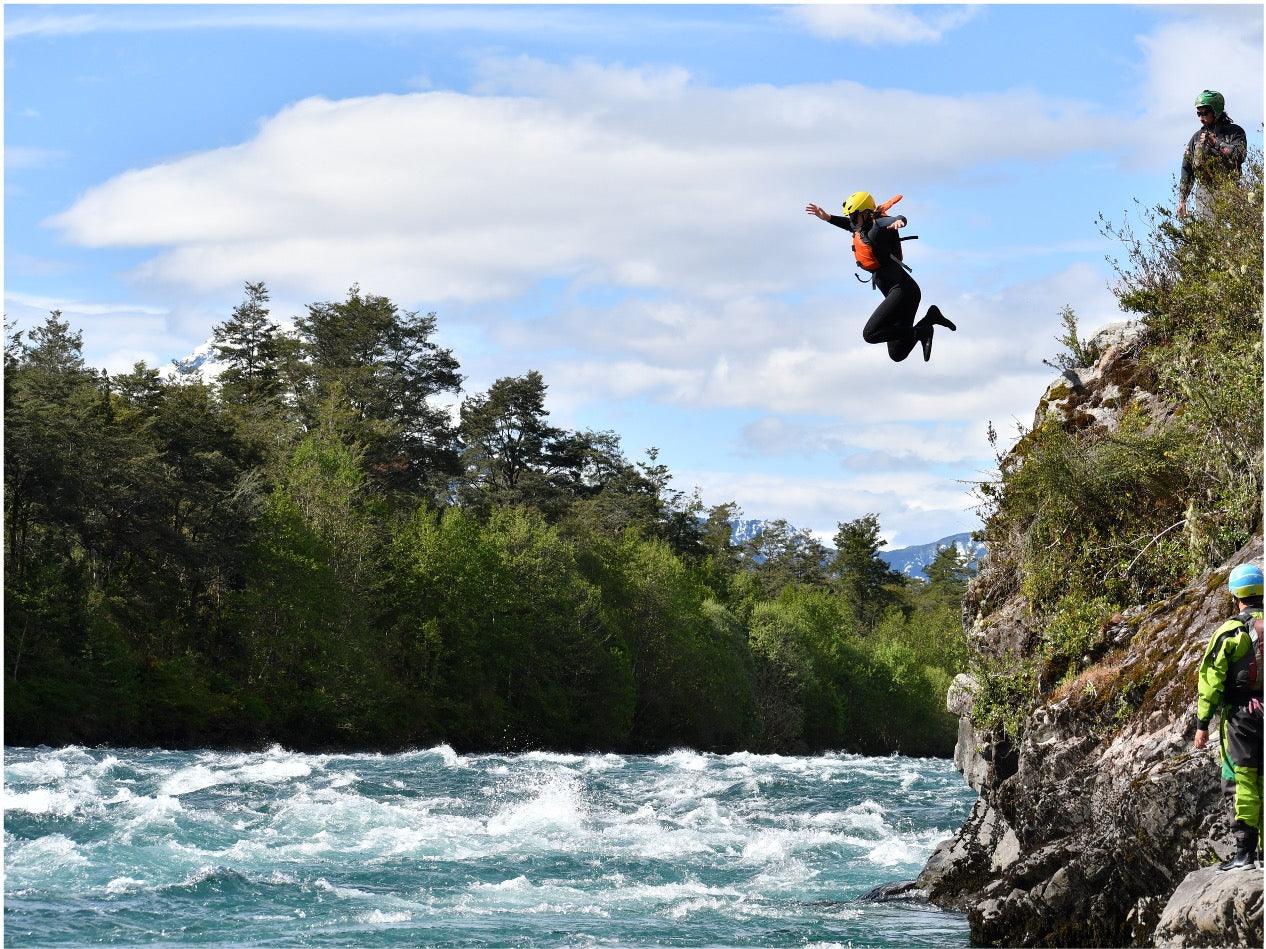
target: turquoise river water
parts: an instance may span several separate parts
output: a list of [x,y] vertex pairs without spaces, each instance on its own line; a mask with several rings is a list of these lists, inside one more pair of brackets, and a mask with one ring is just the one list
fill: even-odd
[[965,819],[975,796],[947,760],[831,754],[817,757],[701,754],[685,750],[659,756],[549,754],[459,755],[446,746],[394,755],[306,755],[275,748],[257,754],[69,747],[4,750],[4,941],[7,946],[141,945],[324,946],[966,946],[965,918],[924,905],[863,903],[857,898],[879,883],[915,877],[936,843]]

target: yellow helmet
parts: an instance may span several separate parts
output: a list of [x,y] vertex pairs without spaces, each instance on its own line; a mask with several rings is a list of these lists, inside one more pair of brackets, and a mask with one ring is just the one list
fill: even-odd
[[852,194],[844,201],[843,206],[844,213],[847,215],[862,210],[876,210],[876,203],[872,195],[867,192],[860,191]]

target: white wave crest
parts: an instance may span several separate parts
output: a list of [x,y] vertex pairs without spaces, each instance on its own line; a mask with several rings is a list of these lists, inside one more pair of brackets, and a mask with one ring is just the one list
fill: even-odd
[[119,895],[142,891],[148,888],[146,881],[125,876],[121,876],[113,879],[106,885],[105,890],[108,895]]
[[445,766],[449,768],[459,768],[467,766],[467,762],[448,744],[442,744],[421,752],[423,756],[434,756],[439,757]]
[[577,831],[583,829],[587,813],[580,779],[572,772],[559,772],[547,777],[532,799],[503,807],[487,823],[487,833],[494,836],[522,834],[538,834],[552,830],[564,830]]
[[870,799],[845,809],[842,819],[843,826],[850,829],[871,833],[877,836],[887,836],[891,830],[884,817],[885,812],[882,806]]
[[919,862],[924,855],[921,849],[917,849],[908,842],[898,837],[893,837],[879,843],[871,849],[867,855],[867,861],[883,866],[893,866],[905,863],[914,864]]
[[67,777],[67,767],[65,761],[57,758],[43,758],[34,760],[5,765],[5,783],[25,783],[42,784],[56,782]]
[[78,798],[67,792],[45,788],[39,788],[28,792],[4,793],[4,808],[7,812],[22,811],[32,814],[45,815],[68,816],[74,812],[79,804]]
[[174,797],[199,791],[211,787],[232,781],[231,773],[223,771],[214,771],[202,765],[194,766],[180,770],[163,782],[159,787],[158,797]]
[[653,760],[658,764],[670,766],[689,771],[705,771],[708,767],[708,758],[697,752],[687,749],[678,749],[668,754],[659,756]]
[[584,759],[584,770],[590,772],[601,772],[624,768],[626,764],[626,759],[620,755],[612,754],[604,754],[602,755],[591,755]]
[[352,887],[333,884],[323,878],[319,878],[312,884],[316,889],[344,899],[376,899],[375,894]]
[[471,885],[470,890],[475,891],[494,891],[501,892],[530,890],[533,886],[526,876],[521,875],[496,883],[476,883]]
[[160,796],[181,796],[221,785],[234,784],[278,783],[311,776],[312,767],[297,756],[283,755],[282,757],[251,761],[230,769],[211,768],[201,763],[179,770],[162,783],[158,792]]
[[384,912],[380,910],[374,910],[368,913],[359,915],[356,921],[368,925],[386,925],[410,922],[413,918],[411,913],[406,911],[394,912]]

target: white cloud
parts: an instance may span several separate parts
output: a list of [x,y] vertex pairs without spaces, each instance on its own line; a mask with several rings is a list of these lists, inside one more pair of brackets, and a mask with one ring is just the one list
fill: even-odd
[[[860,331],[879,297],[860,285],[831,298],[813,295],[795,303],[766,297],[747,297],[721,304],[687,298],[673,301],[627,301],[607,309],[579,308],[541,321],[514,324],[497,338],[503,349],[544,370],[555,392],[569,403],[641,397],[698,408],[743,408],[781,414],[806,414],[860,424],[955,423],[963,419],[992,419],[1000,432],[1010,433],[1013,419],[1029,422],[1036,402],[1055,372],[1041,361],[1058,353],[1059,311],[1067,303],[1078,313],[1083,337],[1120,316],[1102,270],[1080,263],[1035,280],[1021,281],[990,294],[976,291],[938,292],[932,282],[925,285],[923,306],[936,302],[961,329],[956,333],[938,329],[931,363],[924,363],[917,350],[900,365],[890,362],[884,346],[863,343]],[[579,351],[580,356],[560,357],[559,350]]]
[[[905,116],[878,148],[850,160],[850,178],[924,188],[985,162],[1051,158],[1101,142],[1100,118],[1084,107],[1023,92],[956,98],[866,89],[851,81],[784,88],[757,86],[728,90],[697,84],[679,69],[641,70],[581,63],[567,68],[517,59],[486,64],[485,95],[434,92],[301,102],[264,121],[251,141],[126,173],[92,189],[52,222],[72,241],[89,246],[155,247],[159,252],[137,272],[140,279],[208,291],[236,286],[246,273],[268,273],[271,284],[310,297],[340,292],[352,282],[423,304],[509,298],[544,277],[691,293],[723,299],[779,291],[821,272],[840,256],[839,241],[825,241],[801,209],[826,183],[838,191],[839,155],[850,153],[867,120],[849,105],[864,93],[878,110]],[[1023,124],[990,122],[996,114],[1027,115]]]
[[782,517],[797,527],[813,530],[819,537],[832,537],[838,524],[872,513],[880,513],[883,532],[892,546],[921,543],[961,531],[973,529],[979,524],[974,511],[976,502],[968,486],[930,473],[889,472],[851,477],[807,477],[800,475],[746,474],[708,470],[685,470],[675,473],[674,483],[679,487],[699,486],[705,505],[736,501],[746,517],[770,519]]
[[165,316],[168,311],[162,308],[130,303],[114,303],[83,301],[69,298],[11,292],[5,294],[6,303],[12,303],[23,309],[38,311],[42,316],[56,309],[64,314],[80,316],[105,316],[127,313],[149,316]]
[[742,433],[744,444],[757,454],[800,455],[811,458],[825,454],[840,457],[845,467],[874,469],[968,463],[979,461],[988,454],[984,422],[938,422],[926,427],[905,423],[870,424],[862,423],[825,425],[804,423],[791,418],[770,415],[748,425]]
[[151,33],[210,30],[269,30],[347,35],[488,34],[499,44],[507,37],[525,37],[537,42],[541,37],[581,39],[585,41],[624,41],[632,32],[649,40],[704,30],[718,42],[734,35],[767,34],[775,15],[755,17],[744,21],[720,19],[701,13],[695,20],[678,8],[669,13],[654,5],[629,4],[588,6],[564,4],[527,6],[482,4],[281,4],[230,3],[201,5],[156,4],[100,5],[104,13],[28,14],[17,5],[5,7],[5,41],[17,41],[32,37],[55,37],[110,33]]
[[10,11],[5,18],[5,40],[15,39],[27,36],[51,36],[74,35],[97,31],[108,27],[109,21],[100,16],[91,14],[57,15],[33,17],[14,16]]
[[[136,361],[144,361],[151,367],[168,367],[173,357],[184,357],[206,342],[210,335],[210,327],[228,317],[229,309],[192,302],[173,308],[133,302],[84,300],[78,298],[7,291],[4,296],[6,319],[26,331],[42,322],[55,309],[73,329],[82,333],[84,361],[90,366],[113,374],[130,371]],[[273,297],[272,317],[286,330],[292,323],[290,316],[300,308],[292,302],[280,302]]]
[[971,20],[979,12],[976,6],[938,7],[906,7],[841,3],[795,5],[785,10],[785,16],[815,35],[829,39],[851,40],[869,45],[888,44],[900,45],[936,43],[947,33]]
[[168,311],[147,305],[91,301],[9,292],[5,294],[5,316],[19,328],[27,330],[43,322],[51,311],[58,310],[71,327],[83,334],[83,350],[86,363],[94,368],[104,369],[112,374],[130,371],[136,361],[145,361],[150,367],[163,365],[169,359],[164,353],[182,346],[184,337],[173,326]]

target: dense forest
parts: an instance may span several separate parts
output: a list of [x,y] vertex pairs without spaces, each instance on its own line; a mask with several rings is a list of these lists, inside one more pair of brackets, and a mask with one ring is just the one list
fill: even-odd
[[273,320],[265,285],[248,282],[242,301],[213,332],[214,355],[224,370],[210,381],[188,365],[167,376],[144,364],[114,376],[85,365],[81,338],[57,312],[25,333],[7,327],[5,353],[5,727],[9,744],[98,743],[236,747],[276,742],[299,749],[393,749],[447,742],[460,750],[533,749],[652,751],[681,746],[720,751],[804,752],[826,749],[930,755],[951,753],[957,724],[943,707],[947,684],[967,659],[960,617],[966,570],[951,548],[930,567],[930,583],[907,581],[879,559],[880,526],[873,514],[839,526],[833,551],[781,521],[741,547],[731,541],[734,503],[705,509],[697,496],[677,491],[654,449],[632,462],[613,431],[568,431],[551,425],[541,373],[499,379],[484,393],[463,394],[459,361],[435,341],[437,321],[354,287],[342,301],[311,304],[286,332]]

